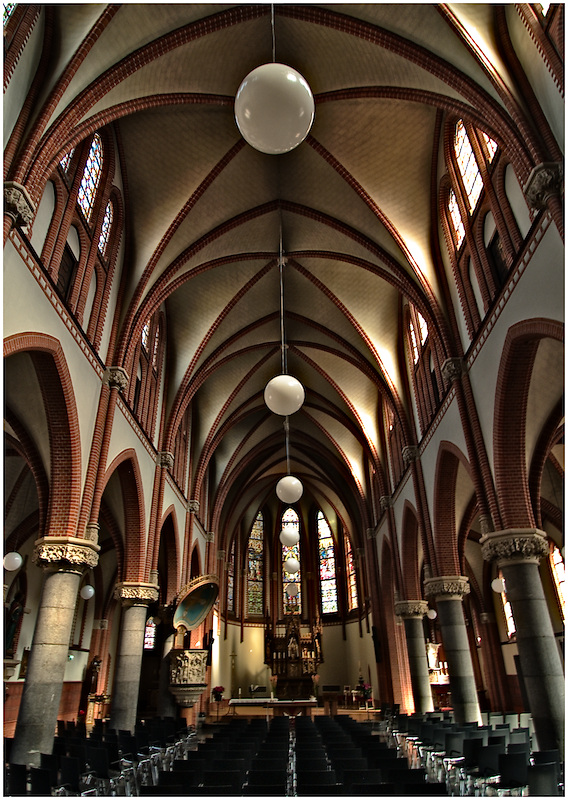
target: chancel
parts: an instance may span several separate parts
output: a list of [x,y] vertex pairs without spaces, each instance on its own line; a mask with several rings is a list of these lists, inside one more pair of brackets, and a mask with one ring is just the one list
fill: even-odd
[[319,3],[94,3],[4,3],[4,678],[5,794],[351,795],[366,794],[563,794],[565,569],[564,548],[564,5],[559,3]]

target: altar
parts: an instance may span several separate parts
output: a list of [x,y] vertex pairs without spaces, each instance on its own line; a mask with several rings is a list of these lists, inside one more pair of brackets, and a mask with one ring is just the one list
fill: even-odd
[[233,715],[237,716],[237,709],[258,708],[266,709],[267,716],[296,716],[300,714],[312,717],[312,709],[318,705],[316,699],[306,699],[282,700],[267,698],[236,698],[229,701],[229,713]]

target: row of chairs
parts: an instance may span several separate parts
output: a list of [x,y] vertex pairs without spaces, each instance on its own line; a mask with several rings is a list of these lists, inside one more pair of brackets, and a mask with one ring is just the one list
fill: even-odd
[[558,795],[563,784],[563,767],[559,751],[539,751],[533,749],[533,733],[529,715],[488,714],[482,726],[472,722],[458,726],[448,714],[401,715],[393,719],[389,734],[415,766],[423,767],[434,781],[445,782],[450,794],[486,794],[489,790],[496,795],[527,791],[531,794]]

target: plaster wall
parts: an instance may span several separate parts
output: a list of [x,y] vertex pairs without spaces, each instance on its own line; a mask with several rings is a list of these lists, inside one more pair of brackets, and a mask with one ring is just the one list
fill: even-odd
[[4,142],[6,143],[15,125],[22,106],[22,98],[26,97],[39,63],[44,35],[44,15],[40,13],[39,17],[35,22],[25,49],[25,53],[19,58],[12,76],[4,92],[3,107],[3,126]]

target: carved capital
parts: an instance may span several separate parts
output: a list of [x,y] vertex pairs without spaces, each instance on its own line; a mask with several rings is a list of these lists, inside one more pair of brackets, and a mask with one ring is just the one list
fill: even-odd
[[163,468],[171,470],[174,465],[174,456],[171,452],[167,451],[162,451],[157,454],[156,461],[157,465]]
[[117,388],[119,392],[123,391],[127,388],[129,380],[128,374],[125,369],[119,366],[111,366],[106,369],[103,378],[103,383],[107,384],[112,389]]
[[215,539],[215,534],[213,531],[209,531],[205,533],[206,542],[211,543],[213,543]]
[[481,612],[479,616],[480,622],[483,624],[488,624],[495,623],[496,619],[494,613],[490,612]]
[[460,379],[463,374],[465,374],[465,367],[463,359],[457,357],[455,358],[449,358],[442,363],[441,371],[445,382],[449,383]]
[[189,500],[187,504],[187,508],[190,513],[197,513],[199,512],[200,504],[198,500],[192,499],[193,500]]
[[114,592],[115,598],[121,601],[124,606],[133,605],[148,605],[157,601],[159,594],[157,585],[148,583],[124,581],[116,584]]
[[550,197],[560,194],[563,177],[563,169],[561,164],[551,162],[538,164],[532,171],[524,188],[525,195],[530,206],[535,209],[541,209],[545,208]]
[[24,227],[30,224],[35,214],[35,207],[25,187],[17,183],[9,181],[4,184],[4,212],[13,219],[16,226]]
[[470,591],[469,579],[464,576],[452,575],[424,579],[424,584],[425,596],[429,598],[433,597],[437,600],[450,600],[455,599],[459,600]]
[[415,445],[410,445],[403,448],[402,453],[403,461],[405,468],[411,463],[417,460],[419,456],[419,448]]
[[66,571],[83,573],[86,569],[96,567],[98,563],[100,546],[95,542],[87,539],[81,539],[74,537],[58,536],[39,538],[35,543],[32,557],[32,561],[45,569],[56,571]]
[[380,506],[383,511],[393,506],[393,500],[391,496],[389,495],[384,495],[380,497]]
[[488,561],[496,561],[498,566],[522,563],[539,563],[541,559],[549,553],[549,546],[546,534],[537,529],[510,529],[486,534],[480,540],[483,558]]
[[93,622],[93,630],[108,630],[108,619],[94,619]]
[[428,609],[428,604],[426,601],[418,600],[400,601],[396,602],[394,608],[395,614],[403,619],[422,618],[426,613]]
[[219,550],[217,553],[217,559],[221,561],[224,561],[226,555],[226,551],[224,550]]
[[373,528],[368,528],[366,531],[366,535],[367,539],[371,539],[371,540],[375,539],[377,535],[377,531]]

